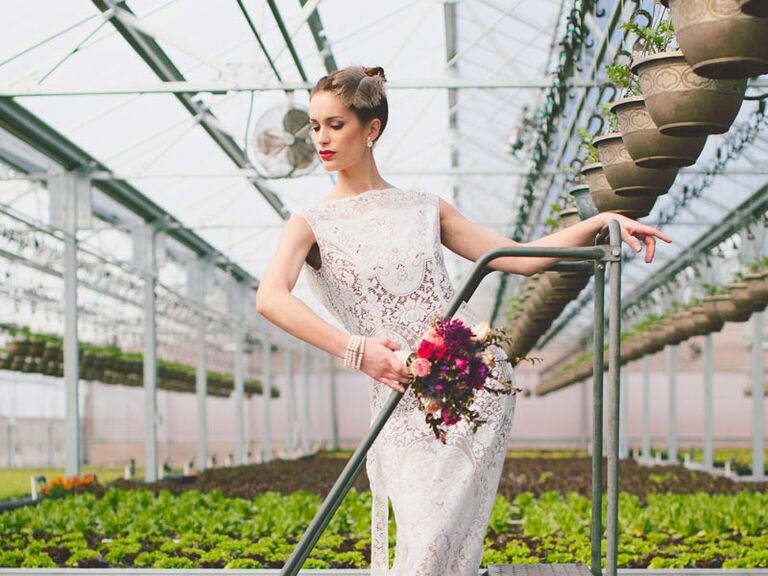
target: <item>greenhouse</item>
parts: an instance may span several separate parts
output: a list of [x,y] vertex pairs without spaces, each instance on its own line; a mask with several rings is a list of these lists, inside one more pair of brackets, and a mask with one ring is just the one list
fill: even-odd
[[388,576],[619,575],[768,575],[768,472],[765,413],[768,285],[768,0],[397,0],[393,2],[337,0],[9,0],[0,29],[0,574],[322,574]]

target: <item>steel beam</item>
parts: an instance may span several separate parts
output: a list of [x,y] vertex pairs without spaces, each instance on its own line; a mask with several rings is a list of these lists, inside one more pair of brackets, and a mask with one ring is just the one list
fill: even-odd
[[714,412],[713,389],[713,336],[711,333],[704,336],[704,348],[703,352],[704,368],[704,434],[703,457],[703,465],[705,470],[710,472],[714,470],[714,457],[713,434]]
[[751,364],[752,372],[752,479],[761,480],[765,477],[764,470],[765,465],[764,456],[765,445],[764,440],[764,426],[765,408],[764,383],[765,379],[764,368],[764,311],[752,313],[751,321],[752,325],[751,352],[752,360]]
[[676,463],[678,454],[677,417],[677,369],[678,349],[678,345],[671,345],[666,347],[667,359],[668,393],[668,419],[667,442],[667,461],[670,463]]

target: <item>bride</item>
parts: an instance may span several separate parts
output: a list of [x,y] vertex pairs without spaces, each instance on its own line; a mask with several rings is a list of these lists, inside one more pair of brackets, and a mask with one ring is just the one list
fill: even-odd
[[[257,311],[285,331],[337,357],[369,376],[371,417],[375,417],[389,395],[388,388],[402,392],[409,376],[395,351],[415,349],[434,318],[445,309],[454,292],[445,269],[442,246],[473,262],[492,249],[517,245],[514,241],[473,223],[437,195],[414,189],[400,189],[384,179],[377,168],[372,149],[386,127],[388,116],[384,70],[379,67],[348,66],[320,79],[310,94],[310,120],[315,144],[327,170],[338,172],[336,185],[322,202],[304,207],[285,222],[274,256],[262,276],[256,299]],[[366,464],[373,498],[371,560],[371,574],[398,576],[475,576],[481,563],[483,542],[498,486],[515,405],[515,395],[495,396],[480,389],[474,404],[486,421],[475,434],[463,421],[449,429],[446,445],[441,444],[426,423],[412,390],[408,389],[370,450]],[[620,222],[623,240],[637,253],[645,247],[645,262],[652,262],[656,238],[671,241],[657,229],[616,214],[603,213],[525,245],[563,247],[587,245],[611,218]],[[346,328],[341,330],[323,320],[291,292],[303,269],[314,294]],[[557,263],[557,259],[504,257],[491,262],[494,269],[528,276]],[[489,378],[513,380],[512,368],[502,349],[495,349],[496,362]],[[396,549],[393,565],[389,568],[387,502],[391,501],[396,523]],[[455,315],[471,326],[478,322],[470,307],[463,305]]]

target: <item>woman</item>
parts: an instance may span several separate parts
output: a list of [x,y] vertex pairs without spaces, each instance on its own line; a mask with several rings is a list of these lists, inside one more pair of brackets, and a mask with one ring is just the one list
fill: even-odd
[[[389,394],[386,387],[403,392],[409,377],[395,351],[414,349],[432,322],[445,308],[453,293],[443,260],[441,244],[472,262],[489,250],[518,244],[466,220],[457,210],[434,194],[396,188],[379,175],[372,150],[387,124],[388,112],[383,69],[350,66],[320,79],[310,94],[310,118],[315,144],[328,170],[338,172],[337,184],[323,202],[303,208],[286,222],[274,256],[263,275],[257,294],[257,310],[282,329],[358,368],[370,377],[371,418],[379,412]],[[422,576],[475,576],[481,561],[483,541],[500,477],[516,395],[496,396],[480,390],[474,405],[487,421],[474,434],[463,421],[449,429],[447,444],[442,446],[426,423],[413,392],[409,388],[368,454],[367,467],[373,498],[371,573]],[[609,217],[620,220],[623,239],[637,252],[646,247],[646,262],[652,262],[656,237],[670,240],[656,229],[615,214],[602,214],[526,245],[562,247],[590,244]],[[291,293],[304,266],[314,293],[350,333],[328,324]],[[506,258],[493,261],[491,268],[527,276],[555,264],[556,258]],[[392,503],[397,526],[395,559],[392,568],[388,568],[387,531],[388,497]],[[513,380],[512,368],[501,349],[495,348],[496,363],[490,378]],[[478,321],[466,304],[455,315],[471,325]]]

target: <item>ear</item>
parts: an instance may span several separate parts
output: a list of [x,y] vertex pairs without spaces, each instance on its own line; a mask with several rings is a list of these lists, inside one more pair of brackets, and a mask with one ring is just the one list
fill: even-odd
[[377,118],[373,118],[369,123],[368,128],[368,136],[371,140],[375,141],[380,133],[381,125],[381,120]]

